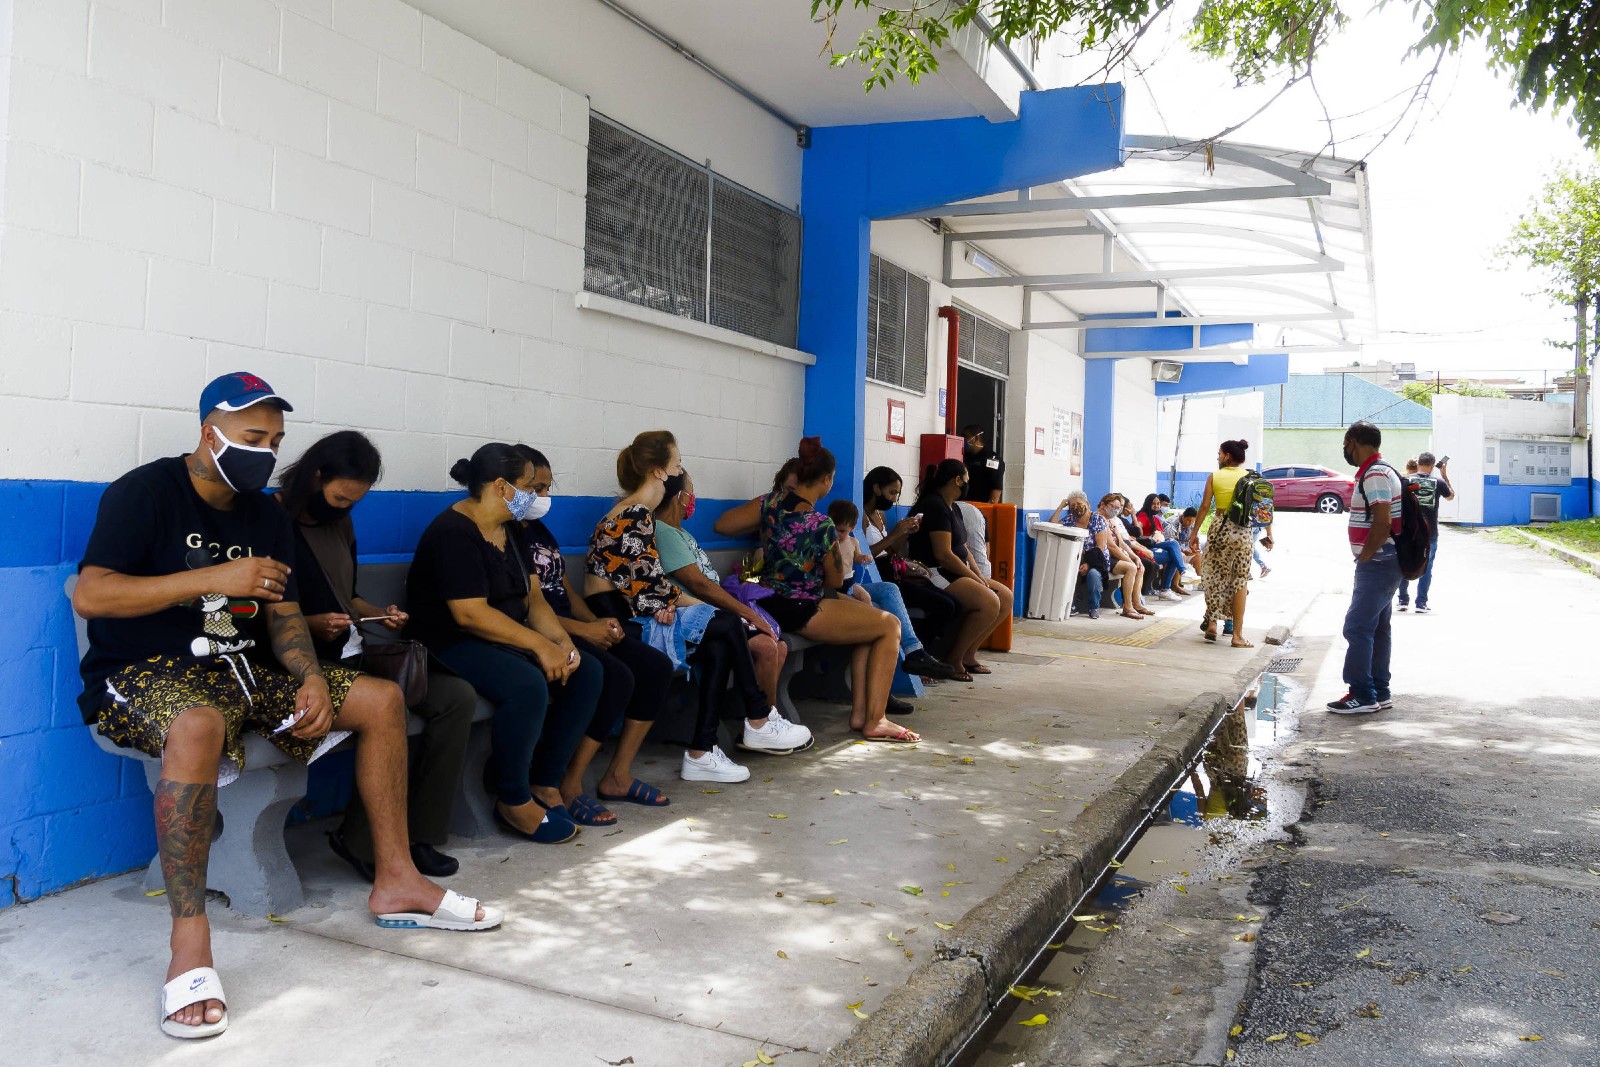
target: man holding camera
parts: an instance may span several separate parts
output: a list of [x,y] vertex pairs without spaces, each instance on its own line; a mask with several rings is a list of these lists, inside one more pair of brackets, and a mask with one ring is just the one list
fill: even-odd
[[[1448,456],[1436,462],[1434,453],[1424,451],[1417,457],[1418,471],[1405,477],[1406,484],[1416,487],[1417,501],[1427,514],[1433,534],[1425,572],[1418,581],[1416,604],[1416,614],[1430,614],[1429,597],[1433,569],[1438,547],[1438,507],[1440,499],[1453,499],[1454,494],[1447,475]],[[1403,579],[1398,592],[1398,611],[1405,612],[1410,609],[1410,581]]]

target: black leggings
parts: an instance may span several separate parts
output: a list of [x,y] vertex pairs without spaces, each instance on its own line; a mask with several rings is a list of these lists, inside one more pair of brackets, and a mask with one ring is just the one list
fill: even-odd
[[746,628],[740,617],[719,608],[713,615],[697,648],[689,659],[699,675],[699,710],[691,747],[704,752],[717,743],[723,694],[732,678],[735,695],[744,708],[744,717],[762,718],[768,715],[769,703],[757,680]]
[[654,722],[663,704],[674,669],[671,658],[643,642],[629,627],[625,627],[623,639],[608,649],[603,649],[582,638],[573,637],[574,644],[584,656],[595,659],[605,672],[596,713],[587,731],[588,738],[602,743],[610,737],[623,718],[645,722]]
[[921,611],[922,618],[913,618],[913,625],[917,636],[932,655],[942,658],[949,650],[948,645],[955,633],[962,610],[960,604],[953,596],[925,581],[903,581],[896,583],[909,610]]

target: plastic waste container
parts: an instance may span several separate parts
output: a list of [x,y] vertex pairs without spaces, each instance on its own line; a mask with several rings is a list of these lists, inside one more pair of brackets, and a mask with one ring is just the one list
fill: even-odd
[[1034,523],[1029,530],[1037,542],[1027,613],[1029,618],[1060,622],[1070,614],[1083,547],[1088,531],[1080,527],[1040,521]]

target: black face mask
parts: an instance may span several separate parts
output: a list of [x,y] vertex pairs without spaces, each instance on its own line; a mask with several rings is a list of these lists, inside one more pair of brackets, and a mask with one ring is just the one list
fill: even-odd
[[1359,462],[1353,451],[1352,446],[1348,443],[1343,444],[1343,455],[1345,460],[1349,465],[1359,467]]
[[271,448],[239,445],[232,442],[218,429],[213,429],[223,446],[220,450],[212,450],[211,455],[227,485],[235,492],[241,494],[257,493],[266,487],[275,468],[277,456]]
[[318,490],[313,493],[306,503],[306,514],[319,525],[333,523],[346,516],[350,513],[350,508],[336,506],[328,502],[322,491]]

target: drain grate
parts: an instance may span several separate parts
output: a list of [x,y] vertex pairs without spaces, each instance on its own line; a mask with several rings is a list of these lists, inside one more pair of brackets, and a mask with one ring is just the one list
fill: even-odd
[[1264,671],[1270,673],[1291,673],[1299,668],[1303,661],[1303,657],[1275,657],[1265,666]]

